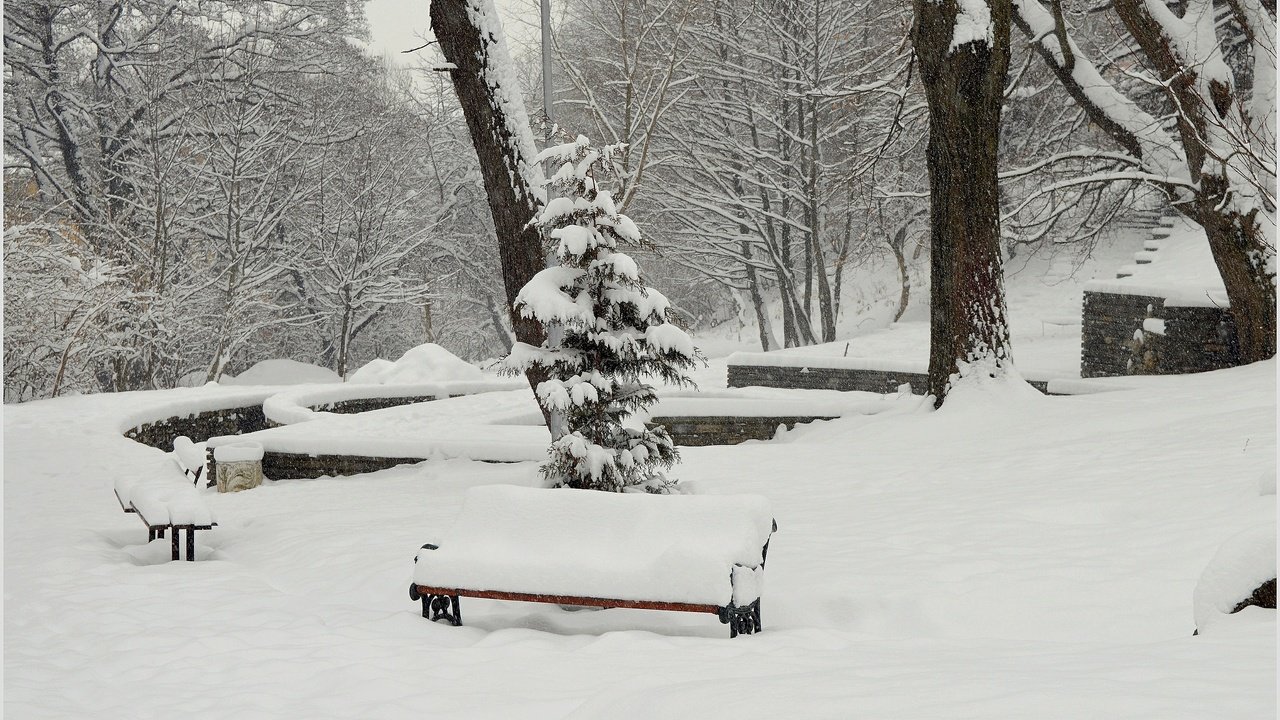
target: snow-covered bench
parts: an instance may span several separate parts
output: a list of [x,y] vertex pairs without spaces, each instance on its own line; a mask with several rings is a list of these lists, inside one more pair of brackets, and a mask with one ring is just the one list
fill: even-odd
[[148,542],[164,537],[168,530],[171,540],[171,560],[180,560],[179,531],[186,530],[186,560],[191,561],[195,559],[194,533],[198,530],[207,530],[217,525],[213,515],[196,489],[189,484],[177,465],[170,458],[144,474],[117,478],[114,487],[115,495],[125,513],[135,513],[149,529]]
[[760,594],[769,539],[776,527],[766,499],[758,496],[696,496],[485,486],[470,489],[450,533],[438,544],[426,544],[415,558],[414,581],[408,590],[412,600],[421,600],[423,617],[461,625],[460,596],[587,606],[649,609],[711,613],[730,626],[730,637],[760,631]]
[[187,476],[192,479],[192,485],[198,486],[206,464],[206,456],[205,443],[195,443],[189,438],[185,436],[178,436],[173,441],[173,451],[179,465]]

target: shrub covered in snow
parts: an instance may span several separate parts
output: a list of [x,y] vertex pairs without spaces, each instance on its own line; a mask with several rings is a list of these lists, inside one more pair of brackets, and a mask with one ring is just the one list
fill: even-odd
[[553,440],[543,474],[552,485],[613,491],[638,490],[669,492],[675,485],[664,473],[679,457],[666,430],[624,428],[622,419],[656,401],[654,389],[642,380],[652,375],[672,385],[692,386],[685,374],[699,356],[688,336],[668,320],[669,302],[663,294],[643,284],[635,260],[616,250],[620,242],[639,244],[642,234],[631,219],[617,211],[610,193],[597,187],[596,176],[615,148],[595,149],[584,136],[572,143],[548,148],[538,157],[560,165],[549,183],[558,193],[535,220],[544,238],[553,245],[560,264],[541,271],[522,289],[515,304],[519,313],[563,330],[561,341],[537,348],[517,342],[503,367],[514,374],[538,364],[548,369],[550,377],[536,389],[543,406],[565,414],[567,432]]

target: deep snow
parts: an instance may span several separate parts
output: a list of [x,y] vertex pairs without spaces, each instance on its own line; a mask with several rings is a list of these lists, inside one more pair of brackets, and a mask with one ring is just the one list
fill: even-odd
[[[989,389],[955,397],[941,412],[928,412],[906,397],[891,411],[802,427],[768,443],[685,449],[676,473],[703,493],[751,493],[768,497],[781,528],[771,544],[761,635],[734,639],[710,616],[619,610],[570,613],[553,606],[464,600],[465,628],[430,624],[406,595],[414,552],[452,522],[467,487],[493,483],[536,484],[536,463],[498,465],[448,459],[351,478],[277,482],[233,495],[205,494],[222,525],[200,536],[200,563],[168,562],[164,542],[143,545],[144,529],[114,503],[112,477],[136,472],[161,454],[119,436],[119,421],[153,396],[216,397],[218,388],[67,398],[5,407],[5,703],[9,716],[125,718],[180,714],[191,717],[687,717],[1266,717],[1275,715],[1275,613],[1251,608],[1193,639],[1193,588],[1218,546],[1244,528],[1274,521],[1275,495],[1259,496],[1259,478],[1275,461],[1275,363],[1193,377],[1140,378],[1139,389],[1057,399]],[[426,404],[462,418],[481,396]]]

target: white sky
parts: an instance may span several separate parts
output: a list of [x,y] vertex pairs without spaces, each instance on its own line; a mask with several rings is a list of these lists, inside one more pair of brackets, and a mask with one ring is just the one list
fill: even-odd
[[[388,54],[397,56],[397,61],[403,64],[411,64],[411,55],[402,55],[401,51],[422,45],[429,32],[429,0],[369,0],[365,6],[371,34],[371,51],[377,55]],[[535,41],[537,37],[538,9],[538,0],[494,0],[501,13],[508,41],[514,45]],[[416,54],[433,58],[438,57],[434,49]]]

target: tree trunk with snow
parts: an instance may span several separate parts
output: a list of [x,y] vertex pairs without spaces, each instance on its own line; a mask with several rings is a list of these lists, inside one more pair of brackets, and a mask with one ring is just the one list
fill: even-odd
[[1270,186],[1270,178],[1247,167],[1251,163],[1247,153],[1239,154],[1237,145],[1248,142],[1254,134],[1241,110],[1244,105],[1216,38],[1213,3],[1206,0],[1191,0],[1182,18],[1175,18],[1163,3],[1155,7],[1150,0],[1115,0],[1117,14],[1168,87],[1178,109],[1178,125],[1192,181],[1200,188],[1186,213],[1202,224],[1226,290],[1237,329],[1241,362],[1266,360],[1276,354],[1276,299],[1275,274],[1268,261],[1275,251],[1268,243],[1259,217],[1264,211],[1259,189],[1251,185],[1260,174]]
[[[474,6],[467,0],[432,0],[430,8],[431,26],[446,61],[455,67],[448,70],[463,111],[479,162],[497,238],[509,316],[517,341],[537,347],[545,341],[545,328],[534,318],[522,317],[513,307],[521,289],[546,265],[539,231],[530,222],[543,202],[544,190],[531,181],[532,177],[540,184],[543,174],[533,160],[536,153],[515,74],[501,35],[501,29],[492,0],[482,0]],[[525,374],[533,390],[548,377],[541,366],[531,366]],[[551,422],[544,406],[544,418]]]
[[931,190],[931,341],[928,392],[935,397],[935,406],[942,406],[952,377],[961,371],[963,364],[979,364],[994,372],[1010,365],[1008,328],[1001,269],[997,163],[1000,117],[1009,58],[1009,1],[951,0],[915,0],[916,19],[912,37],[929,106],[930,130],[927,158]]

